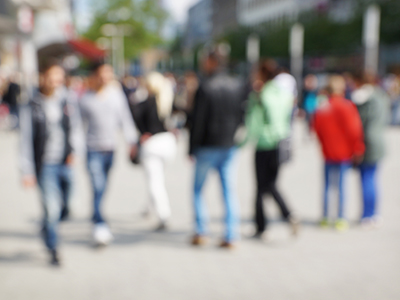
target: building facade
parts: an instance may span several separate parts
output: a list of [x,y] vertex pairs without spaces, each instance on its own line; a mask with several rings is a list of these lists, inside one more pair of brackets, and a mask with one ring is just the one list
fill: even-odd
[[188,19],[184,43],[186,48],[193,48],[198,44],[203,43],[211,39],[213,26],[212,19],[213,9],[212,5],[214,0],[203,0],[191,7],[188,12]]
[[273,25],[278,25],[285,21],[295,21],[300,13],[310,10],[319,8],[322,9],[329,4],[329,0],[238,0],[237,6],[238,22],[243,26],[255,26],[266,23]]
[[235,29],[238,25],[238,0],[213,0],[212,7],[213,5],[212,22],[212,37],[217,38],[221,36],[231,30]]

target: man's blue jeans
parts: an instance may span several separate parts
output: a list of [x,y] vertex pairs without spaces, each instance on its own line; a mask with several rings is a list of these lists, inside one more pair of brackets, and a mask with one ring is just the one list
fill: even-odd
[[325,162],[325,183],[324,196],[323,215],[326,219],[328,217],[329,201],[329,194],[330,188],[334,187],[338,192],[338,218],[344,218],[345,187],[344,189],[345,181],[345,177],[350,166],[349,162],[336,163],[332,162]]
[[109,151],[105,152],[89,151],[87,157],[87,162],[93,190],[93,215],[92,220],[94,224],[106,222],[102,216],[101,209],[102,200],[107,186],[108,179],[108,175],[112,165],[113,157],[113,152]]
[[58,240],[57,235],[57,229],[60,217],[63,202],[68,202],[71,194],[72,186],[72,171],[70,167],[65,165],[43,165],[39,174],[38,183],[41,191],[41,195],[44,214],[43,219],[43,227],[42,232],[45,243],[48,249],[52,250],[56,249]]
[[207,232],[207,217],[205,205],[202,195],[202,189],[210,169],[215,169],[218,171],[221,182],[225,207],[226,211],[225,220],[226,225],[225,240],[229,242],[237,240],[239,236],[238,231],[239,219],[238,212],[239,214],[238,202],[235,187],[236,168],[235,159],[237,151],[236,147],[225,148],[202,147],[195,152],[196,162],[194,186],[194,203],[196,226],[196,234],[201,235],[205,235]]
[[376,174],[377,168],[377,164],[362,164],[359,168],[360,170],[362,187],[363,197],[363,211],[362,218],[370,218],[376,216],[377,189]]

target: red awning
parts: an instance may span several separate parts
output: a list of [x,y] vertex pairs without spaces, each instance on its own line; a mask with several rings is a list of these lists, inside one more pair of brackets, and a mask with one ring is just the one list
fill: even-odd
[[89,59],[97,60],[102,59],[105,57],[106,53],[104,50],[98,48],[96,44],[89,40],[85,39],[81,39],[77,40],[72,40],[68,41],[68,44],[72,47],[74,51],[81,53],[84,56]]

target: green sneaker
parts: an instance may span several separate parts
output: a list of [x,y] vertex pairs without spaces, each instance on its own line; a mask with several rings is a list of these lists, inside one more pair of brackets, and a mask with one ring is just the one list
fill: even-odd
[[329,222],[328,218],[323,218],[320,222],[320,226],[323,228],[328,228],[329,226]]
[[336,219],[335,226],[336,230],[343,232],[348,230],[349,229],[349,225],[347,221],[348,220],[342,219],[338,219],[337,221]]

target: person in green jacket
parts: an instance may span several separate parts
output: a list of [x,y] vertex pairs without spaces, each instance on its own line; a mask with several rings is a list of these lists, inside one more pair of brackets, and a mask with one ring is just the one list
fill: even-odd
[[255,164],[257,183],[257,191],[255,207],[256,238],[262,238],[267,225],[267,219],[264,213],[263,198],[264,194],[269,194],[273,196],[281,211],[283,218],[290,223],[294,234],[297,234],[298,223],[292,215],[276,185],[280,164],[280,142],[290,137],[291,130],[291,116],[295,99],[291,92],[281,88],[274,79],[276,72],[276,64],[268,60],[260,63],[256,72],[253,84],[253,92],[249,95],[249,100],[245,123],[246,123],[247,135],[244,143],[248,141],[252,141],[256,143]]
[[390,101],[387,94],[371,80],[370,76],[360,73],[353,76],[356,89],[352,94],[352,100],[356,105],[362,121],[364,133],[364,141],[366,149],[363,160],[359,166],[363,197],[363,210],[361,220],[361,224],[366,227],[376,227],[379,221],[377,210],[378,195],[377,170],[379,165],[385,154],[384,131],[389,119],[389,106]]

